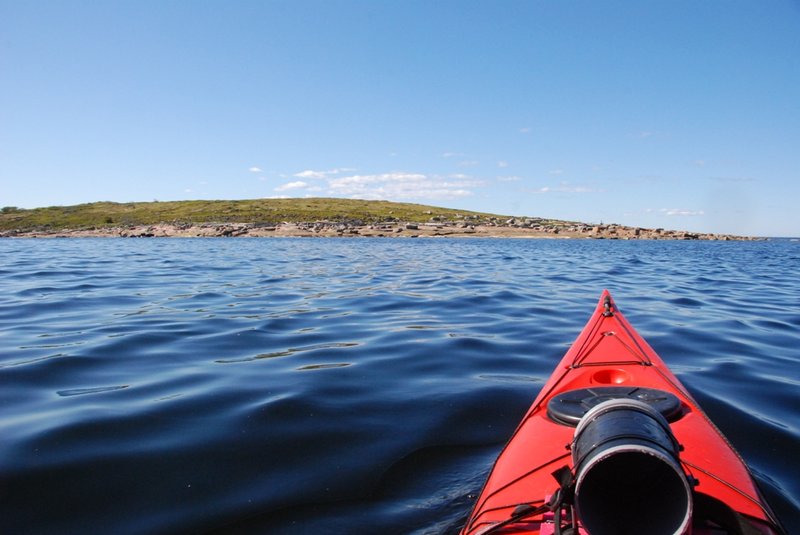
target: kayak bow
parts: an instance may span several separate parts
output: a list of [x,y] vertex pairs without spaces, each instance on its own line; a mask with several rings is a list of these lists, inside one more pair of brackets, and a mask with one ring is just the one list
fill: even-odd
[[618,310],[608,291],[604,291],[589,321],[544,386],[498,457],[461,534],[484,535],[499,533],[565,534],[704,534],[777,535],[785,533],[757,487],[745,463],[672,372]]

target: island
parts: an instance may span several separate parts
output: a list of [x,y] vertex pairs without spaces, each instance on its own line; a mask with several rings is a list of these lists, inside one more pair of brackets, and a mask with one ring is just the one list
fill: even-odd
[[500,215],[408,203],[327,198],[308,198],[304,199],[274,199],[116,203],[100,202],[69,206],[23,209],[8,206],[0,209],[0,238],[76,237],[119,237],[136,238],[159,237],[401,237],[416,238],[441,237],[550,238],[684,240],[751,240],[756,238],[723,234],[698,233],[678,230],[641,228],[615,224],[593,224],[536,217]]

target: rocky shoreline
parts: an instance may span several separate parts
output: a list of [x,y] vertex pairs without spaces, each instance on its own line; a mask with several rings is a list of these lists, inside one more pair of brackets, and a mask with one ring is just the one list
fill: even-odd
[[379,237],[403,237],[414,238],[439,237],[550,238],[649,240],[712,240],[737,241],[754,240],[758,238],[658,229],[650,229],[617,225],[549,224],[530,219],[516,219],[484,221],[445,221],[433,217],[429,222],[423,223],[396,221],[368,224],[358,221],[342,222],[338,221],[288,222],[272,225],[257,223],[172,223],[59,230],[38,229],[34,230],[15,230],[0,232],[0,237],[13,238],[51,238],[106,237],[142,238],[155,237]]

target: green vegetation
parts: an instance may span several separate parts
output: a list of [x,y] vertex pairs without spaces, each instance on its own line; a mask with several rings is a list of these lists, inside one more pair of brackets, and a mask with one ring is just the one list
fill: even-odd
[[31,209],[8,207],[0,209],[0,230],[17,230],[22,231],[106,228],[164,223],[174,224],[209,223],[251,223],[271,225],[287,222],[337,221],[370,224],[396,220],[412,222],[423,222],[437,219],[455,221],[468,219],[477,223],[496,218],[502,219],[506,216],[442,208],[417,204],[325,198],[275,199],[200,201],[150,202],[124,203],[100,202],[70,206],[60,206]]

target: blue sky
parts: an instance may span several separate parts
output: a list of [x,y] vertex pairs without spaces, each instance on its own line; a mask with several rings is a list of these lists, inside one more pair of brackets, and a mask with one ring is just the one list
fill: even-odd
[[27,208],[88,202],[326,196],[383,199],[508,214],[667,228],[768,236],[800,236],[800,3],[796,1],[680,0],[372,1],[80,1],[0,0],[0,205]]

